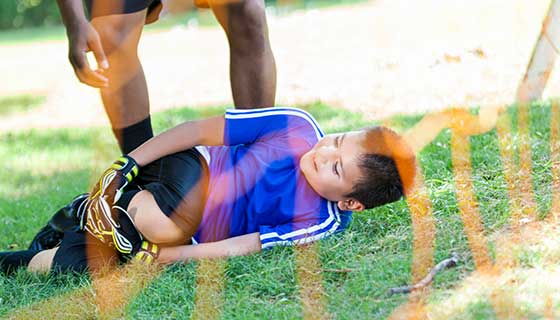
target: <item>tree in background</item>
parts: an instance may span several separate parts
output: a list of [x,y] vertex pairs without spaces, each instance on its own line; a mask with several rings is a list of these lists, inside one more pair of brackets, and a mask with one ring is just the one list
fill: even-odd
[[56,1],[50,0],[9,0],[7,1],[0,1],[0,29],[16,29],[26,27],[40,26],[60,24],[60,18],[58,12]]

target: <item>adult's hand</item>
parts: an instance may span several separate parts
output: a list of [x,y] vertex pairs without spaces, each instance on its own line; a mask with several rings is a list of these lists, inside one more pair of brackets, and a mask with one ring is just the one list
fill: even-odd
[[[69,42],[69,59],[78,78],[83,83],[98,88],[107,87],[109,83],[108,78],[102,73],[110,67],[103,49],[99,35],[95,29],[89,22],[86,17],[82,0],[57,0],[57,4],[64,24],[65,25]],[[93,70],[88,63],[86,55],[89,50],[93,52],[98,65],[99,69]]]
[[[103,49],[99,35],[93,26],[89,22],[85,21],[67,28],[69,44],[69,59],[76,75],[81,82],[90,86],[98,88],[107,87],[109,83],[108,78],[104,75],[104,71],[110,67]],[[92,51],[99,67],[97,70],[93,70],[89,64],[86,53]]]

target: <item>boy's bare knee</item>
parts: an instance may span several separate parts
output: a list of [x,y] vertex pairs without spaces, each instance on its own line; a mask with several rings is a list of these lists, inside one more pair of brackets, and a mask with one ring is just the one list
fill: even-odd
[[135,213],[133,219],[138,231],[148,240],[153,243],[162,244],[176,243],[185,240],[185,234],[174,222],[163,213],[157,204],[152,194],[148,191],[144,190],[135,195],[128,208],[129,213],[134,211]]
[[53,259],[58,249],[58,247],[51,249],[42,251],[36,254],[31,260],[28,265],[28,271],[32,272],[45,273],[50,272],[53,260]]

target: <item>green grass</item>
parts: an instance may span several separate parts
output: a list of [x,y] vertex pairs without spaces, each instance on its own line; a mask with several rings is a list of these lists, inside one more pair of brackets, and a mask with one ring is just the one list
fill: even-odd
[[[78,193],[85,191],[110,161],[119,154],[108,128],[58,129],[33,130],[0,135],[0,234],[0,250],[25,248],[36,230],[48,219],[50,214]],[[398,306],[406,301],[406,296],[387,296],[388,288],[409,284],[412,258],[412,226],[408,208],[404,200],[355,215],[351,227],[344,233],[320,242],[320,256],[323,269],[352,269],[347,273],[323,272],[328,310],[336,319],[375,319],[387,317]],[[281,247],[248,257],[237,257],[228,260],[225,275],[225,305],[222,313],[223,319],[292,319],[301,317],[302,308],[295,273],[294,248]],[[458,252],[464,259],[456,268],[445,271],[437,276],[434,285],[436,289],[430,299],[436,301],[447,297],[451,288],[474,269],[456,202],[452,172],[449,130],[445,130],[419,154],[419,158],[432,202],[437,227],[436,262],[446,258],[453,252]],[[194,309],[195,263],[169,267],[127,306],[127,319],[186,319]],[[507,223],[509,211],[496,131],[471,138],[474,187],[485,227],[488,233],[502,229]],[[87,277],[55,276],[34,276],[23,271],[10,278],[0,276],[0,317],[19,307],[89,284]],[[531,142],[533,157],[535,188],[540,211],[545,212],[550,208],[551,188],[550,155],[548,151],[550,104],[542,101],[531,108]],[[325,131],[336,132],[360,128],[369,124],[361,115],[337,109],[319,103],[303,107],[315,115]],[[158,132],[183,121],[222,113],[223,107],[199,109],[182,108],[153,115],[155,128]],[[496,317],[487,301],[480,300],[471,304],[457,319],[482,319]],[[421,120],[421,115],[395,117],[390,122],[401,131]],[[532,265],[539,262],[538,256],[520,255],[523,265]],[[513,106],[509,111],[516,114]]]
[[0,118],[6,116],[11,115],[15,113],[25,112],[33,109],[39,106],[44,103],[46,98],[42,96],[20,95],[19,96],[15,96],[0,98]]

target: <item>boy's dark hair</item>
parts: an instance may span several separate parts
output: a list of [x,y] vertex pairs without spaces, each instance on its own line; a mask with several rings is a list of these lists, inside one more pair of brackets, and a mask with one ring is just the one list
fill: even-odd
[[365,146],[367,153],[360,156],[359,162],[359,166],[362,171],[362,176],[354,186],[352,192],[346,196],[351,197],[356,199],[364,205],[365,209],[369,209],[399,200],[402,196],[407,194],[412,187],[416,170],[415,156],[405,141],[400,136],[390,129],[385,127],[372,127],[364,129],[366,136]]

